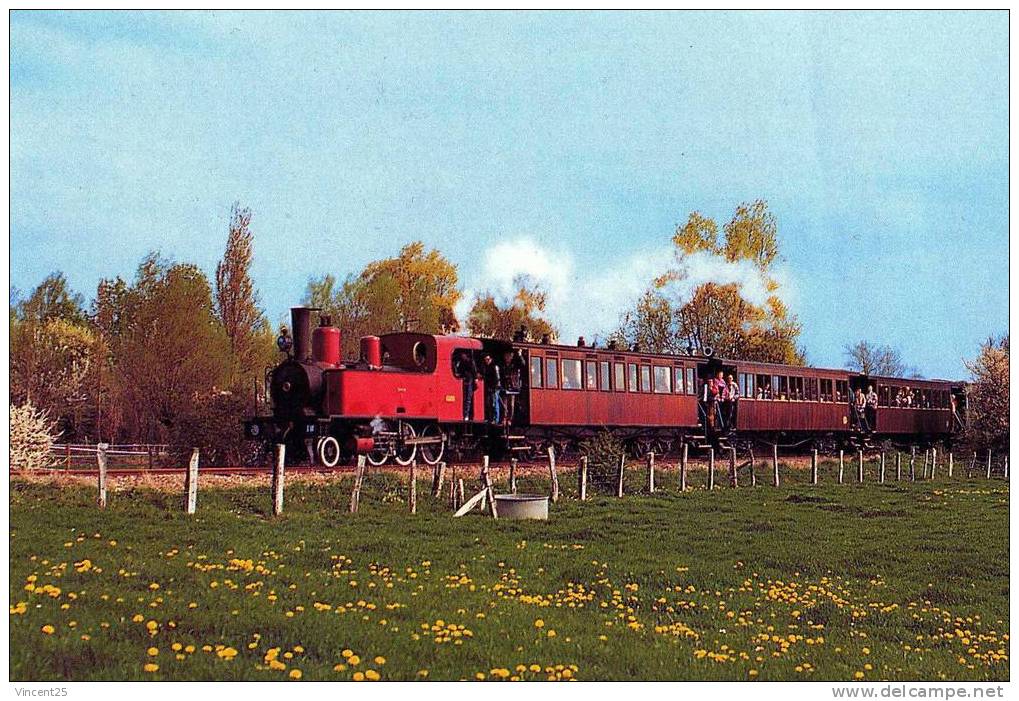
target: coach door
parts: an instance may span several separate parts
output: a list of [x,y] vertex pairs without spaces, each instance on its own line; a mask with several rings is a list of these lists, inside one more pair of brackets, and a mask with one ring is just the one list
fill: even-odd
[[708,436],[727,432],[734,428],[735,418],[731,411],[732,402],[721,402],[714,399],[709,387],[709,383],[717,379],[718,373],[722,373],[723,379],[726,383],[731,374],[734,378],[737,373],[736,366],[725,363],[719,359],[713,358],[698,364],[697,368],[698,390],[697,388],[699,421]]

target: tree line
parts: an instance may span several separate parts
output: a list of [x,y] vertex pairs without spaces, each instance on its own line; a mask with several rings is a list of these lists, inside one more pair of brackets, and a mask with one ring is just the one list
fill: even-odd
[[[262,391],[265,370],[279,360],[275,337],[250,274],[254,240],[251,210],[235,204],[230,214],[225,248],[211,281],[197,265],[167,260],[154,251],[140,262],[133,279],[102,279],[90,301],[71,289],[63,273],[52,273],[27,295],[10,290],[11,404],[38,407],[50,417],[64,441],[168,443],[183,449],[199,445],[214,463],[245,463],[250,449],[241,436],[240,419],[255,409],[255,393]],[[801,325],[783,302],[774,269],[780,259],[777,220],[763,200],[738,205],[724,225],[694,211],[672,236],[674,259],[665,272],[649,281],[643,295],[622,316],[607,340],[646,351],[678,353],[710,347],[727,358],[804,365],[807,353],[799,344]],[[357,357],[360,336],[395,331],[459,333],[508,339],[519,333],[533,340],[556,340],[560,332],[548,309],[547,291],[526,275],[516,278],[511,296],[493,290],[479,292],[463,320],[455,312],[463,296],[456,266],[438,251],[411,241],[394,256],[367,264],[361,271],[338,278],[331,273],[309,280],[301,302],[321,309],[343,333],[343,358]],[[985,440],[1007,442],[1007,387],[1008,337],[989,341],[971,366],[984,410]],[[750,269],[759,278],[767,295],[753,299],[737,281],[682,284],[689,274],[684,262],[697,255]],[[915,375],[894,350],[863,341],[846,348],[848,368],[888,375]],[[1004,368],[1004,413],[999,412],[1002,363]]]

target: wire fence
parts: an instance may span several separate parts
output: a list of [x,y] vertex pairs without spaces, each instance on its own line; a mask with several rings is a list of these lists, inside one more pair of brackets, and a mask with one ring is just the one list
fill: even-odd
[[[168,444],[136,444],[110,444],[106,452],[111,467],[119,469],[135,469],[142,470],[159,468],[167,464],[168,456]],[[70,471],[94,471],[96,467],[98,448],[96,444],[54,444],[50,450],[50,463],[46,468]]]

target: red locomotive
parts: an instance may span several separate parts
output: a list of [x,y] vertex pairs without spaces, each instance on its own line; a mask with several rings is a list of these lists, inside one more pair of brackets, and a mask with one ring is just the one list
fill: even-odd
[[[483,450],[498,456],[510,451],[525,458],[551,444],[568,453],[581,440],[604,430],[613,432],[639,454],[651,450],[664,455],[682,443],[747,446],[757,442],[817,448],[826,452],[849,446],[949,443],[963,427],[966,400],[963,383],[868,376],[849,371],[724,360],[709,351],[678,356],[605,348],[399,332],[361,338],[359,359],[340,360],[340,332],[323,316],[318,327],[311,330],[312,308],[292,308],[293,339],[281,335],[280,345],[289,357],[267,374],[271,412],[244,421],[248,438],[288,444],[288,453],[331,467],[362,453],[375,466],[391,460],[404,466],[416,458],[433,465],[447,453]],[[513,364],[520,370],[520,386],[512,405],[512,414],[499,424],[486,421],[484,378],[478,378],[476,397],[470,403],[473,369],[486,354],[506,373]],[[851,401],[857,390],[876,393],[877,405],[858,412]],[[724,402],[707,391],[718,376],[735,389]]]

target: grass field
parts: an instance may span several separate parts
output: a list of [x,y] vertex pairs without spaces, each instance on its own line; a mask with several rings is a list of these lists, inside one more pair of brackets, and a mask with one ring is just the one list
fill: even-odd
[[[1002,680],[1008,678],[1008,490],[1005,482],[961,479],[914,483],[832,485],[832,465],[825,465],[821,487],[809,487],[798,472],[778,488],[675,491],[675,474],[659,474],[660,493],[574,500],[571,476],[563,476],[564,495],[548,523],[496,521],[475,514],[455,521],[421,481],[418,515],[408,516],[401,481],[393,474],[369,476],[357,516],[348,514],[350,479],[287,485],[285,515],[272,519],[265,486],[201,490],[197,517],[180,514],[180,494],[132,487],[112,494],[108,511],[96,510],[92,488],[11,481],[11,679],[302,679],[306,680],[397,679],[624,679]],[[538,477],[529,477],[520,490],[545,488]],[[644,478],[636,471],[627,478],[634,491]]]

